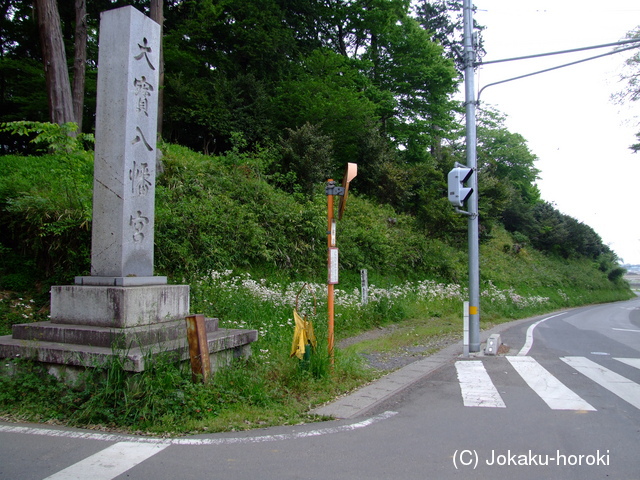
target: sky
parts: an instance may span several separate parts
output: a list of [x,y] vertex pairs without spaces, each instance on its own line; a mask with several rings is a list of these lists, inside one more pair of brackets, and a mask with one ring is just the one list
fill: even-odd
[[[625,61],[634,51],[627,51],[523,79],[488,87],[481,93],[479,107],[491,105],[507,116],[506,127],[512,132],[521,134],[538,160],[535,165],[541,172],[538,184],[543,200],[550,202],[560,211],[592,227],[624,263],[640,264],[640,153],[633,153],[628,147],[637,141],[635,134],[639,131],[640,104],[617,105],[610,96],[627,86],[619,78]],[[623,39],[628,31],[640,26],[640,0],[473,0],[476,21],[487,28],[482,33],[486,53],[484,60],[489,61],[611,43]],[[478,68],[475,79],[477,91],[488,84],[607,52],[609,48],[543,58],[485,65]]]

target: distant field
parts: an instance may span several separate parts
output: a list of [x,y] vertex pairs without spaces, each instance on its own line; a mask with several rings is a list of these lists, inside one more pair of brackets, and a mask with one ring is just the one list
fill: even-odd
[[640,273],[631,272],[627,272],[629,273],[625,274],[624,279],[628,281],[632,289],[632,290],[636,291],[640,290]]

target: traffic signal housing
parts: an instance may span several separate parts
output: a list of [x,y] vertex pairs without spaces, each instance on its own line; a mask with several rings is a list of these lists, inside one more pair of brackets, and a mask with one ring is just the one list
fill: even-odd
[[448,198],[451,204],[457,207],[462,207],[465,201],[470,197],[473,192],[473,188],[464,186],[464,183],[467,182],[473,173],[473,169],[468,167],[456,164],[456,166],[448,173]]

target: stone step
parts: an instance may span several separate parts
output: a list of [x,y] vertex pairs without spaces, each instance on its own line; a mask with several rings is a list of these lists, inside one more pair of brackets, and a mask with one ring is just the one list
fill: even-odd
[[[123,328],[102,327],[87,325],[75,325],[55,323],[49,321],[25,324],[12,325],[12,335],[14,339],[82,345],[97,347],[109,347],[113,345],[122,348],[129,348],[165,342],[180,339],[187,339],[186,320],[182,319],[157,324]],[[205,318],[206,332],[214,332],[218,330],[218,318]]]
[[[27,358],[51,365],[90,368],[104,367],[113,359],[120,359],[124,370],[132,372],[140,372],[159,355],[170,361],[189,361],[189,348],[186,338],[168,341],[150,345],[139,346],[120,350],[102,346],[94,346],[36,340],[17,339],[10,336],[1,336],[0,341],[0,358]],[[207,334],[208,346],[212,361],[212,368],[228,363],[229,359],[250,356],[250,344],[256,340],[259,333],[255,330],[227,329],[218,329]]]

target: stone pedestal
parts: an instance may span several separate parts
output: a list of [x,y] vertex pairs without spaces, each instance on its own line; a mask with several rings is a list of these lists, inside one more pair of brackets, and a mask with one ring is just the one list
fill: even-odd
[[[48,364],[50,372],[60,376],[75,378],[74,372],[89,367],[103,367],[116,358],[126,371],[141,372],[158,354],[171,361],[189,361],[189,347],[187,342],[185,317],[189,315],[189,285],[161,285],[126,287],[75,286],[53,286],[51,292],[51,321],[14,325],[10,336],[0,337],[0,358],[29,358]],[[250,344],[257,339],[257,330],[219,329],[218,319],[210,318],[206,320],[207,340],[213,368],[224,365],[233,359],[251,355]]]
[[74,286],[54,286],[51,290],[51,321],[57,323],[123,328],[141,326],[181,319],[189,314],[189,285],[151,285],[130,287]]
[[[189,348],[186,336],[186,321],[182,319],[136,327],[118,328],[44,322],[14,325],[12,335],[0,337],[0,358],[29,358],[47,364],[51,373],[61,377],[67,377],[63,372],[71,373],[71,379],[76,376],[72,373],[89,368],[98,368],[106,366],[116,358],[126,371],[141,372],[159,355],[165,360],[174,361],[189,361]],[[206,322],[207,338],[211,361],[212,369],[228,364],[233,358],[248,357],[251,353],[250,344],[257,339],[257,330],[223,329],[218,327],[218,319],[208,318]]]

